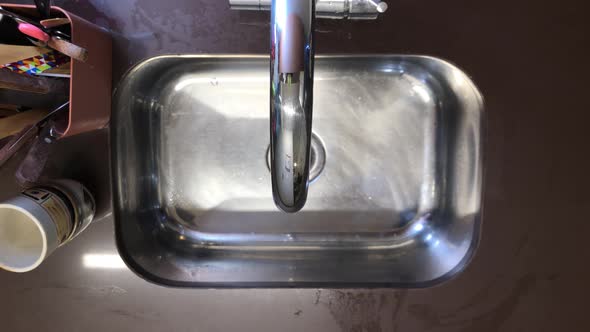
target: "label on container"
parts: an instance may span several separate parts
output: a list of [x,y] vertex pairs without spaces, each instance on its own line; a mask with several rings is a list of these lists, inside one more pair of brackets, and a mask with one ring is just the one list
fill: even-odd
[[59,197],[53,193],[44,189],[36,188],[32,188],[23,192],[24,195],[36,201],[50,216],[53,222],[56,226],[59,243],[62,244],[68,237],[71,233],[73,224],[70,219],[70,215],[68,211],[67,207]]

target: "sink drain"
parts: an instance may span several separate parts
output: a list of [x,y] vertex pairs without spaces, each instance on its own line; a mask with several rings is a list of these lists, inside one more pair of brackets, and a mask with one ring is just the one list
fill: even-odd
[[[325,165],[326,159],[326,154],[323,142],[321,140],[315,133],[312,133],[311,145],[310,160],[310,169],[309,180],[310,184],[314,182],[319,176],[323,170]],[[267,149],[266,154],[267,167],[270,172],[270,144]]]

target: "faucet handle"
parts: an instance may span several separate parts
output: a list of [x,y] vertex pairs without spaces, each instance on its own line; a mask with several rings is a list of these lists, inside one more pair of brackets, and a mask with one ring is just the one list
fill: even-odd
[[347,18],[352,19],[377,19],[378,15],[385,12],[389,8],[386,2],[378,0],[349,0],[348,5],[348,11]]
[[387,3],[383,1],[373,0],[368,0],[376,9],[379,13],[384,13],[388,8],[388,7]]

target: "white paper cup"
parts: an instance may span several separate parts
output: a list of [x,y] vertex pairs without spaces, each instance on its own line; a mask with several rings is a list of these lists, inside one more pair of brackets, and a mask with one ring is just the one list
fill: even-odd
[[23,195],[20,195],[0,204],[0,267],[9,271],[16,272],[26,272],[34,269],[60,245],[57,227],[48,211],[34,200]]
[[70,180],[55,180],[26,190],[18,196],[0,204],[0,268],[14,272],[26,272],[34,269],[58,247],[70,241],[91,224],[95,210],[95,202],[89,191],[80,183]]

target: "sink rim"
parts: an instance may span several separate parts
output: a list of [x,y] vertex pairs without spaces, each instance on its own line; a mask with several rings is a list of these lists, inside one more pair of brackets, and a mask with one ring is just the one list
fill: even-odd
[[[180,281],[163,278],[149,271],[139,264],[125,248],[123,233],[121,229],[121,221],[120,208],[116,207],[120,192],[113,190],[113,209],[117,247],[121,256],[127,265],[137,274],[145,280],[159,284],[177,287],[208,288],[255,288],[259,287],[270,288],[299,287],[309,288],[322,287],[353,287],[374,288],[385,287],[418,288],[429,287],[449,280],[465,269],[473,258],[480,243],[483,212],[484,182],[486,166],[485,159],[486,131],[487,125],[484,99],[479,89],[471,79],[462,69],[451,62],[437,57],[426,55],[384,54],[336,54],[334,55],[316,55],[316,59],[365,59],[420,58],[441,63],[461,73],[477,94],[479,105],[480,118],[478,156],[480,190],[479,211],[473,215],[473,235],[469,247],[461,260],[455,267],[439,277],[426,281],[411,283],[388,282],[382,283],[336,282],[332,281],[328,282],[297,282],[292,285],[287,282],[203,282],[199,283]],[[130,75],[141,70],[144,66],[152,62],[167,58],[206,59],[247,59],[264,60],[270,57],[266,55],[244,54],[172,54],[168,55],[161,55],[145,59],[128,70],[122,78],[114,91],[113,106],[113,119],[116,119],[117,105],[120,91]],[[117,189],[115,157],[116,145],[115,130],[111,130],[111,157],[112,187]],[[112,128],[116,128],[116,120],[113,120]],[[413,222],[404,228],[409,229]]]

